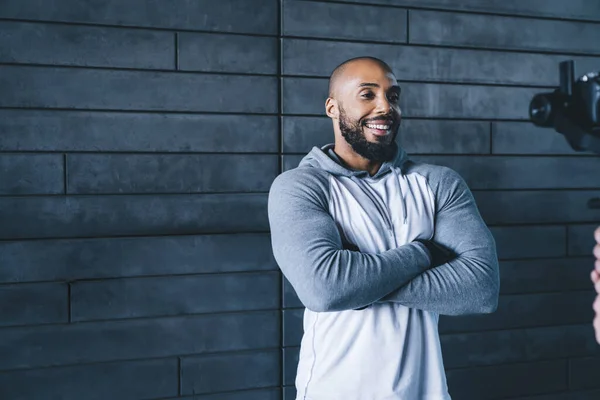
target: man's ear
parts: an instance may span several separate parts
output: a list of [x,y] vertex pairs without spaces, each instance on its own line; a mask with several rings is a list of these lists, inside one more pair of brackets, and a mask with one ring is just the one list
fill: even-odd
[[339,110],[338,105],[336,100],[330,97],[326,99],[325,108],[325,109],[327,116],[333,119],[338,119],[339,117]]

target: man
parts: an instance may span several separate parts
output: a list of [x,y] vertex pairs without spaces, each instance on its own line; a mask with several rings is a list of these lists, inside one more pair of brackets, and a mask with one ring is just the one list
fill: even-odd
[[296,168],[279,175],[270,189],[268,207],[274,257],[305,307],[303,336],[296,379],[297,400],[436,400],[449,399],[438,333],[438,314],[454,315],[493,312],[497,306],[499,283],[498,263],[494,239],[481,218],[469,189],[459,175],[448,168],[413,162],[395,142],[401,116],[399,104],[400,88],[389,66],[379,59],[364,57],[346,61],[332,73],[325,111],[333,122],[335,143],[311,151]]
[[595,290],[598,294],[593,304],[593,308],[595,312],[595,317],[593,321],[593,325],[595,330],[596,341],[600,344],[600,227],[595,230],[594,235],[596,243],[593,252],[596,258],[594,269],[591,273],[591,279],[594,285]]

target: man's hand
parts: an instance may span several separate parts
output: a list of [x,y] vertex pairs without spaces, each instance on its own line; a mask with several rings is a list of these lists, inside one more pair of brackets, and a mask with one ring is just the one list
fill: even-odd
[[597,342],[600,344],[600,226],[594,231],[594,236],[596,244],[593,250],[594,255],[596,259],[595,262],[594,269],[591,273],[591,279],[594,285],[595,290],[598,294],[593,304],[593,308],[595,312],[595,317],[593,323],[594,328]]
[[439,266],[455,258],[455,255],[451,251],[440,245],[432,241],[419,239],[414,240],[420,242],[425,245],[431,256],[431,268]]

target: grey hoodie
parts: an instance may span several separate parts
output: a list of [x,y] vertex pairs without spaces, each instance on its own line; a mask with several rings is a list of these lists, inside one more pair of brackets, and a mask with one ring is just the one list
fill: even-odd
[[[449,168],[411,161],[400,147],[394,161],[384,163],[375,175],[346,168],[333,151],[333,144],[320,149],[315,147],[296,168],[279,175],[270,189],[268,208],[273,250],[276,261],[305,307],[304,330],[296,383],[299,399],[326,400],[449,399],[446,383],[437,328],[439,314],[455,315],[493,312],[497,305],[499,286],[498,263],[494,239],[480,216],[472,195],[463,179]],[[440,265],[433,263],[430,241],[449,251],[452,256]]]

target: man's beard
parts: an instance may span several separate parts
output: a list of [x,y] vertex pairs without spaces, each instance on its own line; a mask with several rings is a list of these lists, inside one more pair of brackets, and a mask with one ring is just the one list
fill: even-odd
[[[396,154],[398,146],[395,141],[397,131],[392,134],[392,139],[391,143],[369,142],[364,135],[363,128],[358,122],[354,123],[348,119],[343,109],[340,106],[339,126],[342,135],[356,153],[368,160],[375,162],[384,162],[393,160]],[[381,138],[384,140],[388,140],[388,136]]]

